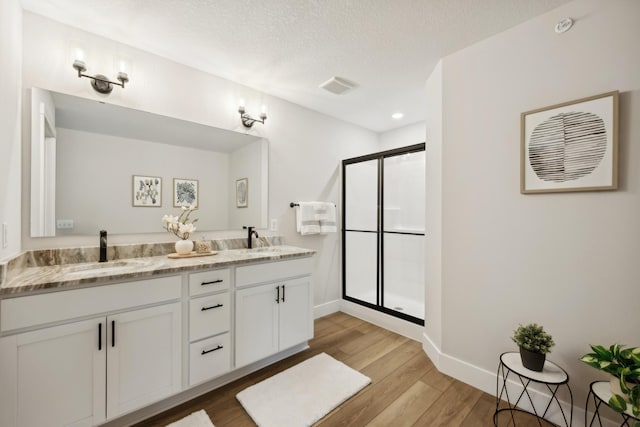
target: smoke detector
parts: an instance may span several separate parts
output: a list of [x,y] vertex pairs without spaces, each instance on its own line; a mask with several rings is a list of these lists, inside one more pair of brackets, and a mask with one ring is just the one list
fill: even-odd
[[319,87],[330,92],[334,94],[339,95],[351,90],[357,86],[357,84],[343,78],[338,77],[334,76],[325,82],[320,85]]

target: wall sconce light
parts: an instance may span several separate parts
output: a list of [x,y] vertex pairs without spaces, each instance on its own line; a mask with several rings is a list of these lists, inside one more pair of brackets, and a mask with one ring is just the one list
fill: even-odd
[[263,104],[262,109],[259,119],[254,118],[245,112],[244,100],[241,99],[239,103],[238,111],[241,117],[242,124],[247,128],[251,128],[254,123],[258,122],[264,124],[266,119],[267,119],[266,108]]
[[117,75],[117,79],[120,83],[109,80],[106,76],[99,74],[93,76],[86,74],[84,74],[87,68],[85,63],[82,58],[82,53],[78,51],[77,56],[72,65],[78,74],[78,78],[86,77],[92,80],[91,85],[95,91],[104,94],[109,94],[113,89],[113,85],[117,85],[124,88],[129,79],[128,74],[123,71],[119,71]]

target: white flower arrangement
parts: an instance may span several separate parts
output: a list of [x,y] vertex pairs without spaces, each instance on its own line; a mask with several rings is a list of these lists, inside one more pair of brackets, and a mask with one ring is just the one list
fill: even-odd
[[196,209],[194,205],[190,205],[188,206],[182,206],[182,211],[179,216],[169,215],[164,215],[162,219],[164,227],[167,231],[172,233],[181,239],[184,240],[188,239],[190,234],[196,230],[194,223],[198,221],[197,218],[189,222],[189,218],[192,212]]

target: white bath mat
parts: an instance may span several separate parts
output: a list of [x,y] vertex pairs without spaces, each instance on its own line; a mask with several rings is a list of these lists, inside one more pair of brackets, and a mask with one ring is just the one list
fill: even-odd
[[215,427],[207,414],[203,409],[199,411],[195,412],[184,418],[168,425],[165,427]]
[[336,360],[324,352],[238,393],[236,397],[259,427],[303,427],[310,426],[370,383],[370,379],[359,372]]

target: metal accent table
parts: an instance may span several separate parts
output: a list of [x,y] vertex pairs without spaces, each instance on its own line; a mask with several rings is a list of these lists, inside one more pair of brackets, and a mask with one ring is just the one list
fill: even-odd
[[[564,420],[566,427],[571,427],[573,412],[573,398],[571,390],[568,384],[569,377],[565,370],[553,362],[546,360],[542,371],[538,372],[527,369],[523,366],[518,352],[507,352],[501,354],[496,379],[496,408],[493,418],[494,426],[498,425],[498,414],[503,411],[509,411],[513,425],[515,426],[514,412],[521,412],[533,415],[537,418],[538,424],[542,426],[541,420],[545,420],[551,406],[555,402]],[[551,394],[549,401],[541,415],[534,402],[527,387],[533,382],[545,385]],[[507,382],[511,372],[517,377],[523,388],[515,402],[511,404],[511,398],[507,389]],[[557,396],[558,389],[564,385],[569,392],[570,400],[570,411],[568,420]],[[518,408],[517,406],[526,394],[533,412]],[[498,408],[504,394],[508,407]],[[502,379],[502,387],[499,386]]]
[[[599,412],[599,408],[603,403],[608,406],[608,402],[612,395],[609,382],[603,381],[595,381],[590,384],[590,390],[587,396],[587,399],[585,407],[585,426],[593,426],[596,419],[597,419],[600,426],[602,427],[602,423]],[[633,415],[631,408],[629,404],[625,413],[620,413],[620,415],[623,419],[621,426],[634,427],[634,421],[640,422],[640,418]],[[588,409],[590,400],[592,400],[594,405],[594,412],[590,422],[588,425]]]

